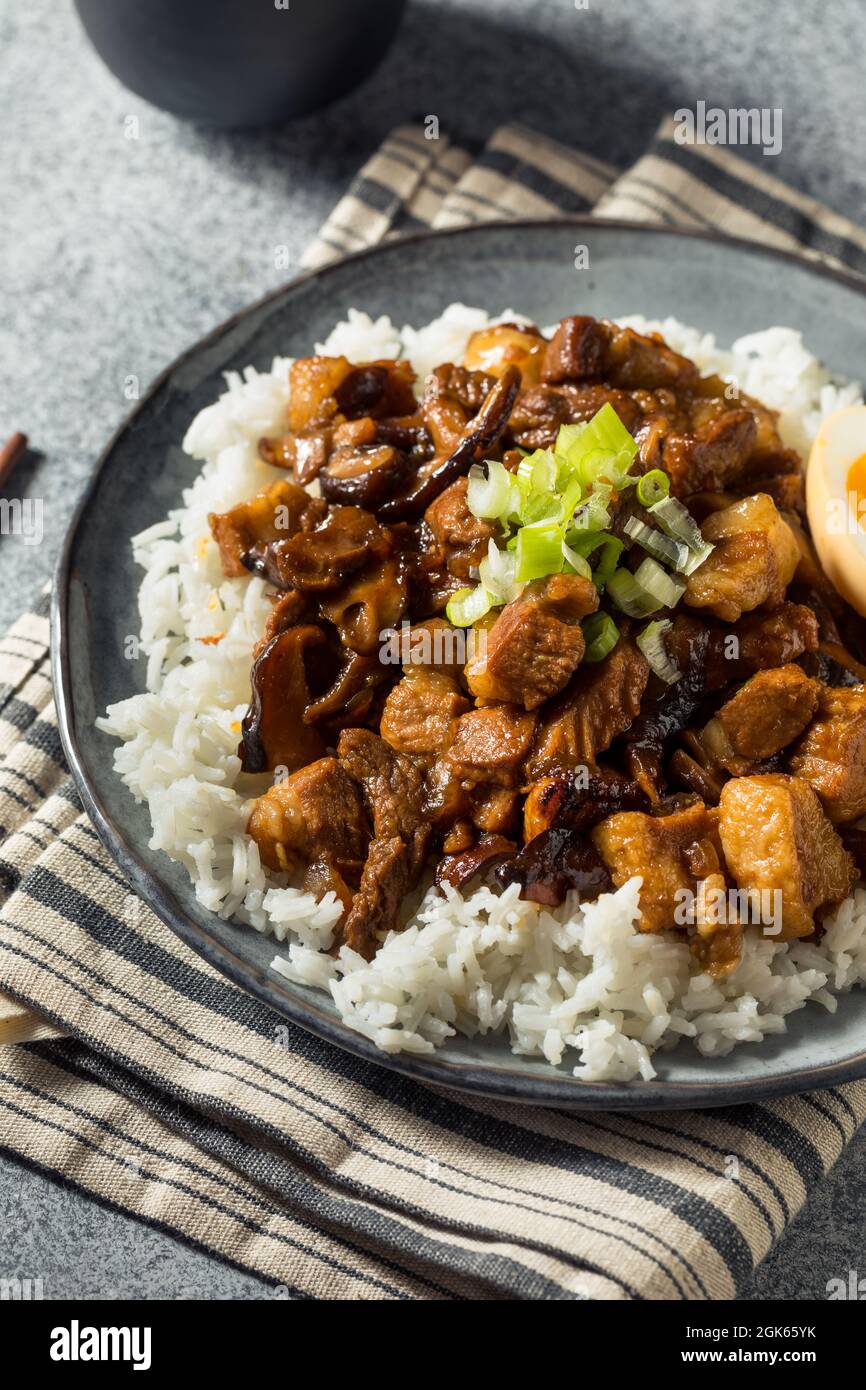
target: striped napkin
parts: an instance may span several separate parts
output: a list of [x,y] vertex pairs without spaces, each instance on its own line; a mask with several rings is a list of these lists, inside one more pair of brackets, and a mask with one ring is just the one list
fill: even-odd
[[[130,891],[83,815],[62,758],[49,680],[47,603],[22,618],[0,645],[0,799],[5,836],[0,857],[0,990],[0,1041],[31,1040],[0,1048],[0,1150],[268,1280],[277,1296],[380,1299],[731,1299],[866,1117],[866,1082],[765,1104],[694,1113],[584,1116],[521,1108],[434,1091],[354,1058],[295,1028],[229,983],[183,945]],[[799,247],[866,273],[866,234],[725,149],[677,146],[668,123],[643,159],[624,173],[515,125],[498,130],[479,154],[410,125],[393,132],[339,203],[305,261],[311,266],[413,228],[584,211],[669,225],[714,226],[783,247]]]

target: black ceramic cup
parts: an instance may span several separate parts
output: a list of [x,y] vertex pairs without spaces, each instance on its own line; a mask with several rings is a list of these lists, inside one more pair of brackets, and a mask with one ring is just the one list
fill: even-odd
[[239,128],[275,123],[313,111],[345,94],[368,75],[387,51],[398,25],[406,0],[75,0],[86,33],[104,62],[121,82],[154,105],[194,121],[225,128]]

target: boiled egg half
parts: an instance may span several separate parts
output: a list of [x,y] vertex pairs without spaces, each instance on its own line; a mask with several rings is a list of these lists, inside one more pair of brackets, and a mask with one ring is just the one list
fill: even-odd
[[840,409],[823,421],[811,450],[806,481],[807,511],[812,537],[825,573],[839,593],[861,614],[866,616],[866,404]]

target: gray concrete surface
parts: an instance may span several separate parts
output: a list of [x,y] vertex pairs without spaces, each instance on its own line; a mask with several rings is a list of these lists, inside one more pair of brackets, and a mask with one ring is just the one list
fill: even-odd
[[[288,246],[293,265],[356,168],[392,125],[413,115],[438,114],[443,128],[480,141],[499,121],[516,118],[622,165],[636,156],[666,112],[702,98],[711,104],[782,107],[785,145],[772,170],[851,217],[866,221],[866,98],[863,85],[864,33],[862,0],[830,0],[819,7],[797,0],[694,0],[685,8],[674,0],[589,0],[586,10],[560,0],[412,0],[397,43],[374,78],[331,109],[275,131],[218,135],[183,125],[125,91],[103,68],[84,39],[68,0],[0,0],[0,438],[22,428],[35,448],[5,494],[44,499],[44,543],[27,547],[14,535],[0,536],[0,629],[6,626],[48,578],[71,508],[98,451],[129,407],[123,384],[134,375],[143,388],[173,356],[236,308],[287,278],[275,264],[275,247]],[[153,1297],[166,1288],[194,1297],[255,1297],[268,1292],[256,1281],[6,1162],[0,1162],[0,1273],[43,1270],[54,1295]],[[749,1295],[768,1299],[820,1297],[828,1277],[866,1264],[863,1224],[866,1193],[860,1140],[755,1278]],[[126,138],[129,116],[138,117],[138,139]]]

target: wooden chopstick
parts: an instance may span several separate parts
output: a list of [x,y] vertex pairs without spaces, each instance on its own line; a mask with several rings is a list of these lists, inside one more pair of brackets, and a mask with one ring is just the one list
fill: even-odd
[[28,436],[17,430],[6,442],[0,450],[0,489],[4,486],[27,451],[28,445]]

